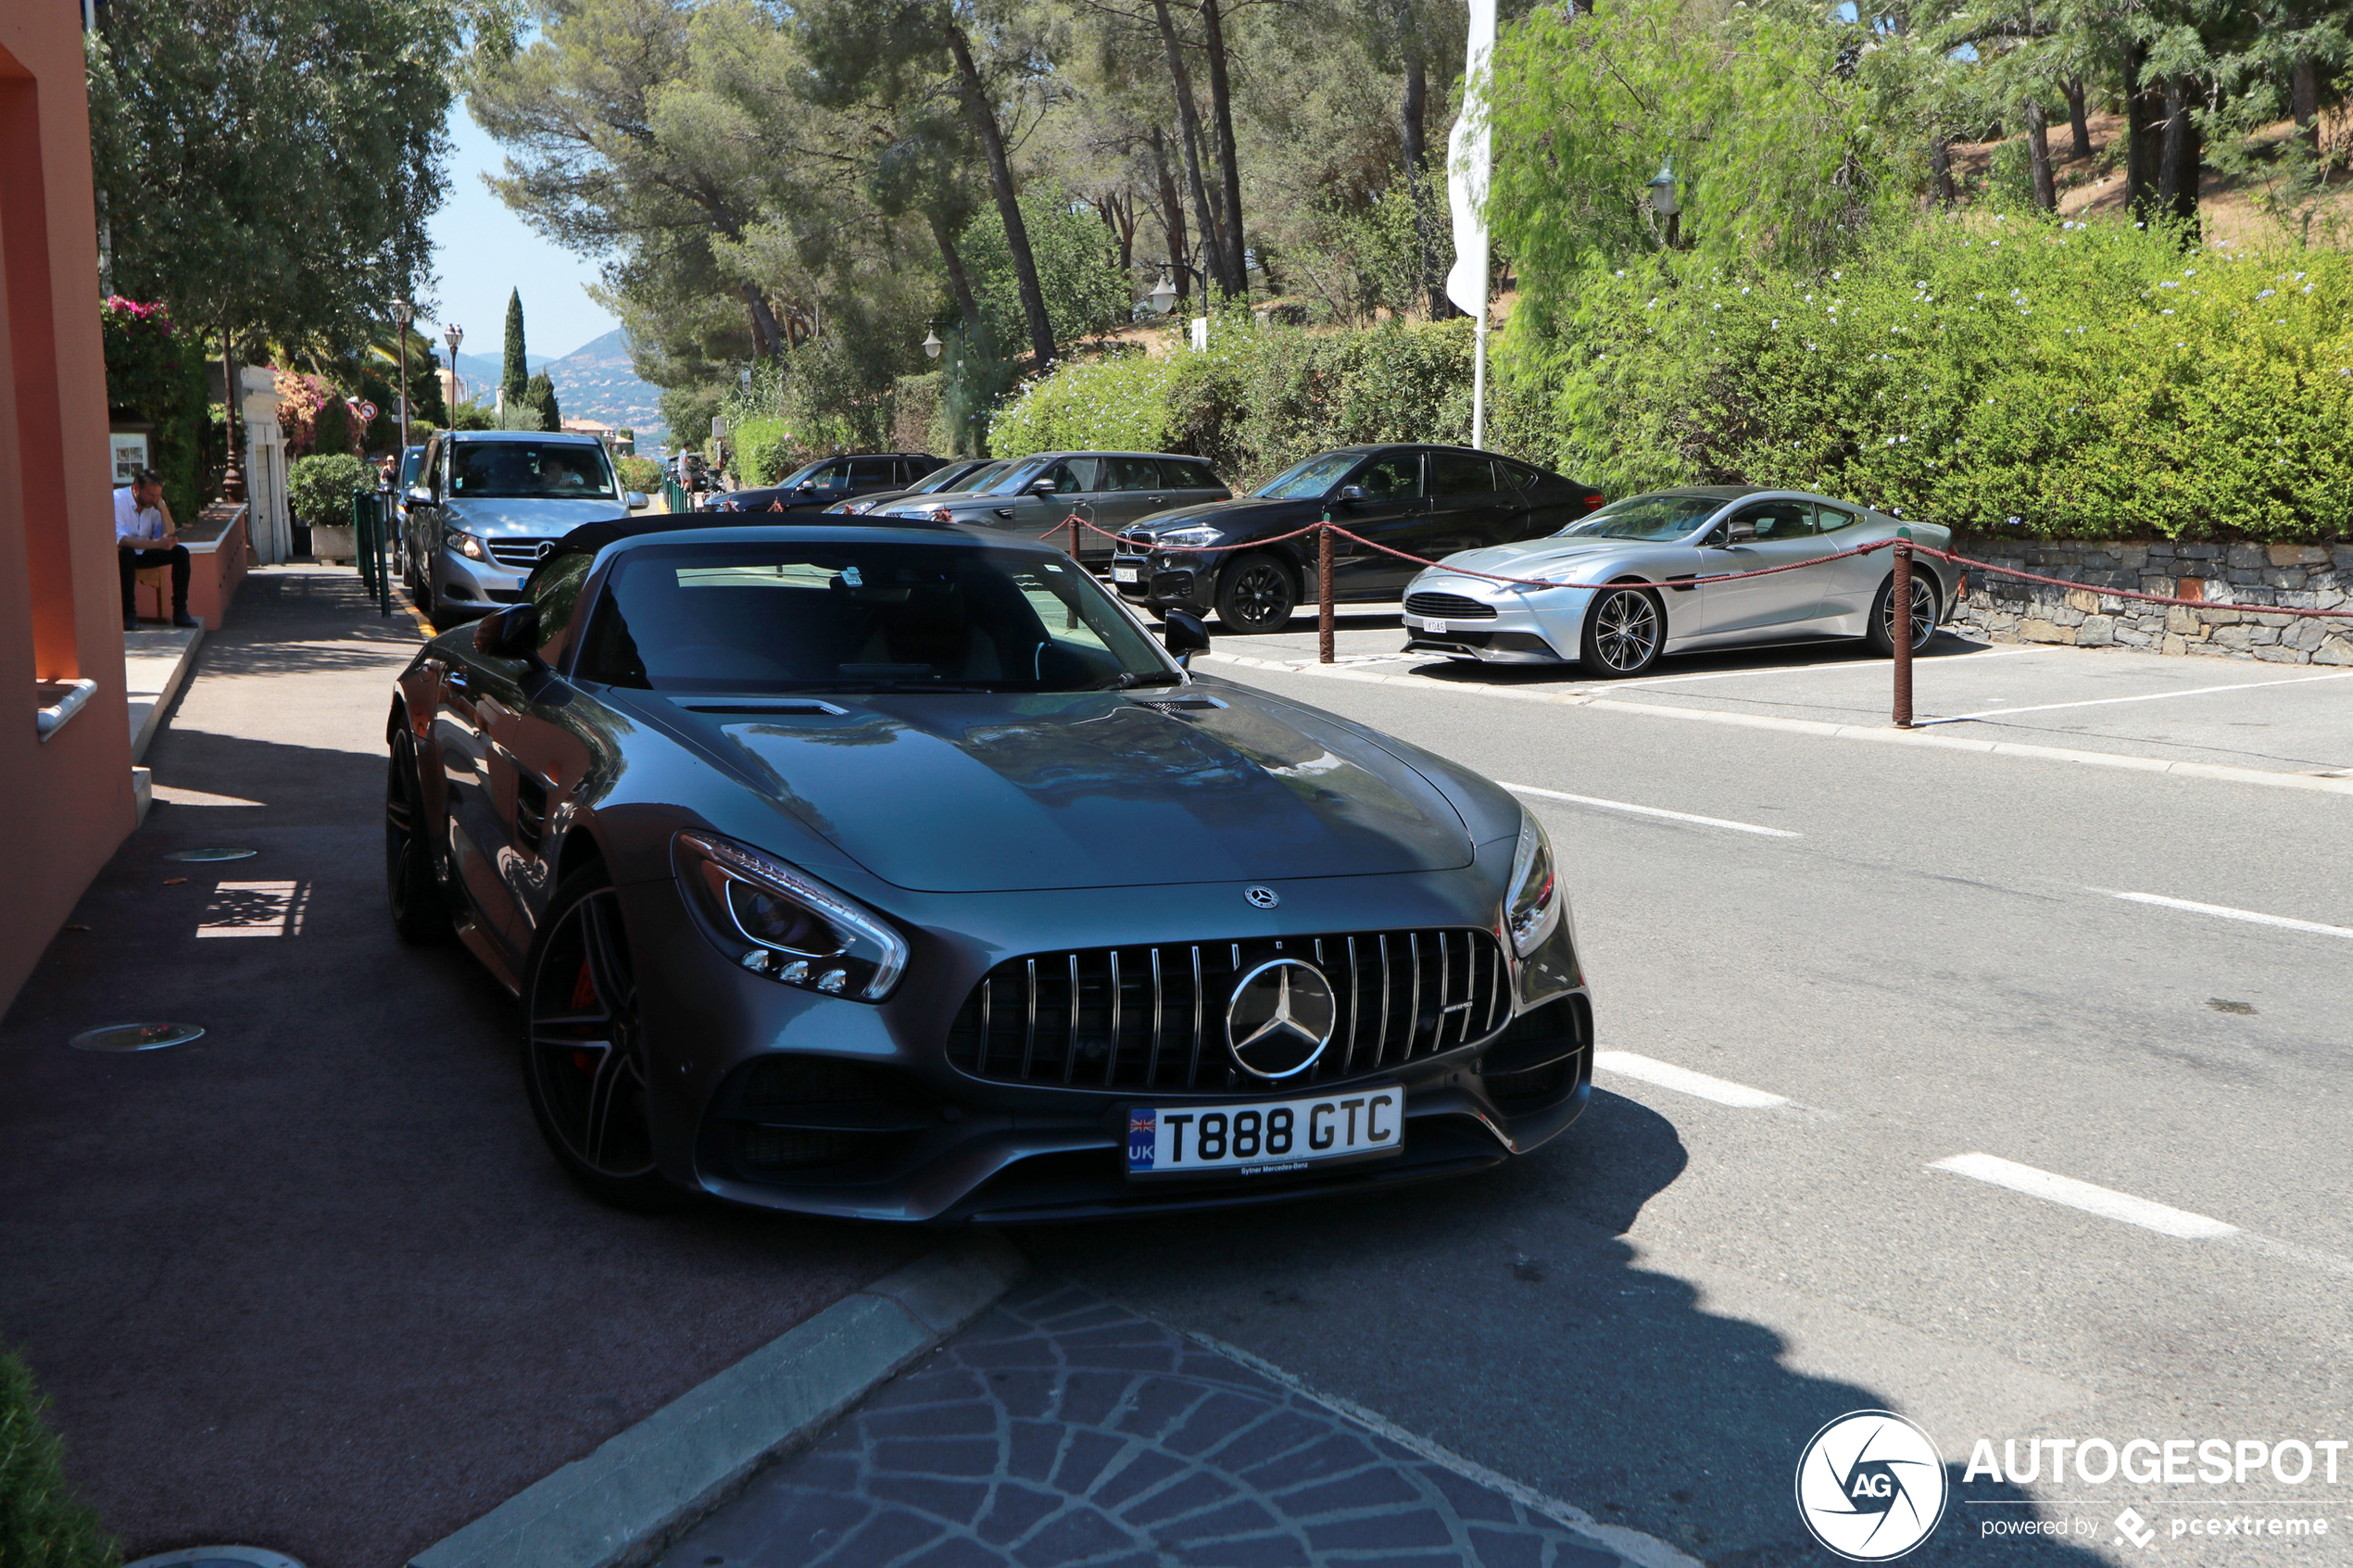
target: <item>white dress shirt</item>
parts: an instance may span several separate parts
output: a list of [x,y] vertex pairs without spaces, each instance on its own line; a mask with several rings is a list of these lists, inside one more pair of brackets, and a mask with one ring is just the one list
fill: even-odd
[[113,494],[118,544],[160,541],[165,531],[163,519],[159,508],[153,507],[142,508],[135,504],[132,487],[125,486],[115,490]]

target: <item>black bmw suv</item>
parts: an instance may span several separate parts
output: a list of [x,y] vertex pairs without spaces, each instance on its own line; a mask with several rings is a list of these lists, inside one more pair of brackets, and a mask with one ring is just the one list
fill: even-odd
[[[1314,535],[1278,540],[1324,518],[1366,540],[1432,561],[1461,551],[1548,535],[1601,506],[1599,491],[1519,460],[1466,447],[1369,445],[1327,451],[1293,465],[1244,497],[1163,512],[1124,532],[1112,562],[1113,584],[1124,599],[1155,613],[1173,608],[1204,615],[1214,608],[1226,627],[1241,633],[1267,633],[1286,627],[1296,605],[1313,600],[1316,549]],[[1334,596],[1342,603],[1395,600],[1420,566],[1345,539],[1334,539]],[[1264,549],[1203,550],[1270,540]]]
[[923,453],[887,453],[837,457],[814,461],[773,485],[714,495],[700,509],[725,511],[788,511],[805,508],[823,510],[838,502],[864,494],[904,490],[942,466],[942,459]]

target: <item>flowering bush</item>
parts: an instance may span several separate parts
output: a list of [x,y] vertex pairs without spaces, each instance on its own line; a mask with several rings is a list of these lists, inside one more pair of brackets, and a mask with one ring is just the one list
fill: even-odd
[[191,520],[202,503],[202,445],[208,423],[202,346],[175,332],[166,306],[132,301],[118,295],[107,298],[102,307],[101,324],[110,411],[117,417],[151,423],[152,465],[163,479],[166,499],[176,518]]
[[278,400],[278,420],[288,454],[295,455],[308,453],[314,447],[316,417],[333,393],[320,378],[283,370],[273,370],[272,374]]
[[1829,274],[1711,266],[1683,258],[1586,279],[1565,309],[1515,315],[1504,357],[1515,392],[1504,409],[1513,434],[1563,470],[1615,494],[1671,483],[1752,483],[1838,493],[1960,529],[2018,528],[2042,536],[2324,539],[2353,533],[2353,257],[2322,250],[2239,257],[2231,246],[2184,249],[2176,235],[2121,225],[1935,220]]

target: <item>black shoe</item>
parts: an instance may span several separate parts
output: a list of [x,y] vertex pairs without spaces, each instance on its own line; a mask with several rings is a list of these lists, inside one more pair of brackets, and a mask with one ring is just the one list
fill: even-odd
[[171,623],[175,628],[187,629],[195,629],[203,626],[201,621],[190,615],[183,609],[174,611]]
[[139,628],[139,621],[135,614],[125,614],[124,619],[124,631],[129,632],[136,632]]

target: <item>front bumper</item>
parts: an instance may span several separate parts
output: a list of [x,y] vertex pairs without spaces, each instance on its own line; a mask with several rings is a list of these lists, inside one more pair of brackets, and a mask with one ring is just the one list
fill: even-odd
[[[1546,947],[1510,970],[1511,1013],[1500,1029],[1463,1046],[1316,1083],[1309,1093],[1375,1082],[1399,1085],[1405,1097],[1405,1137],[1398,1156],[1347,1168],[1129,1183],[1124,1158],[1128,1109],[1285,1098],[1281,1085],[1250,1094],[1126,1087],[1110,1090],[976,1077],[949,1061],[950,1031],[982,974],[1018,954],[1363,928],[1368,907],[1399,924],[1492,929],[1492,865],[1458,872],[1283,884],[1283,922],[1252,920],[1231,884],[1076,895],[921,896],[897,922],[914,948],[906,978],[880,1005],[812,995],[742,971],[707,939],[668,878],[623,887],[651,1047],[657,1159],[672,1180],[736,1202],[799,1212],[897,1222],[1029,1221],[1239,1205],[1433,1177],[1492,1164],[1542,1144],[1576,1119],[1590,1094],[1593,1047],[1591,1009],[1566,919]],[[1481,855],[1509,859],[1509,840]]]
[[[1112,587],[1126,603],[1154,609],[1174,608],[1189,610],[1204,616],[1211,612],[1217,557],[1203,553],[1155,550],[1148,554],[1119,548],[1111,557]],[[1122,569],[1135,572],[1134,583],[1118,580]]]
[[494,561],[476,561],[445,546],[436,551],[432,569],[443,599],[454,608],[486,613],[503,605],[519,602],[527,571],[510,571]]
[[[1408,603],[1422,594],[1441,594],[1488,608],[1489,615],[1427,617],[1409,612],[1405,615],[1406,651],[1487,662],[1543,665],[1579,662],[1583,622],[1593,596],[1589,588],[1529,589],[1467,577],[1446,576],[1433,572],[1416,579],[1405,594]],[[1435,629],[1426,623],[1433,619],[1442,622]]]

